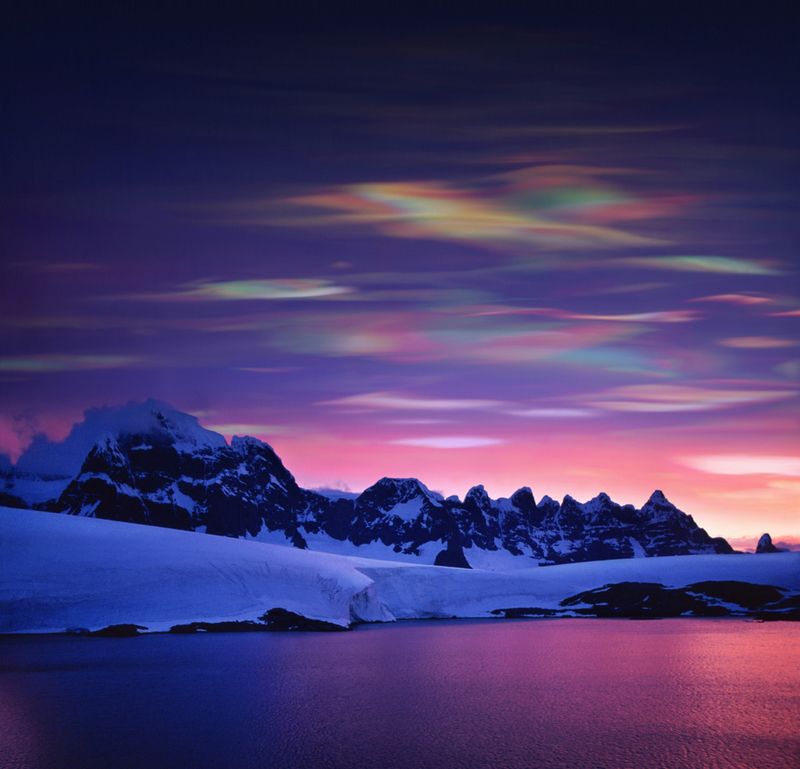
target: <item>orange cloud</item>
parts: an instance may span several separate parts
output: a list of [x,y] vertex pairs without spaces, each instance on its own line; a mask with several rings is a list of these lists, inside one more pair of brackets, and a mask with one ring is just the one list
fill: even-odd
[[235,223],[293,226],[355,226],[371,228],[388,237],[430,239],[472,244],[489,249],[555,251],[659,245],[665,241],[619,229],[614,223],[674,216],[695,203],[696,197],[661,194],[639,194],[608,181],[606,177],[635,176],[631,169],[545,164],[520,169],[458,185],[439,180],[371,182],[340,186],[276,200],[252,200],[218,207],[224,221]]

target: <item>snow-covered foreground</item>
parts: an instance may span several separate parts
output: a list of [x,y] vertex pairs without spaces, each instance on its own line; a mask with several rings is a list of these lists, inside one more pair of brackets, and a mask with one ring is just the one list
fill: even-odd
[[389,621],[396,618],[484,617],[496,609],[525,606],[556,608],[564,598],[612,583],[634,581],[681,587],[705,580],[731,580],[776,586],[800,592],[800,554],[681,556],[596,562],[535,568],[507,573],[407,564],[300,550],[295,548],[162,528],[0,507],[0,632],[59,632],[72,627],[98,629],[112,624],[133,623],[157,632],[182,623],[256,619],[270,609],[278,606],[308,617],[344,625],[354,621]]

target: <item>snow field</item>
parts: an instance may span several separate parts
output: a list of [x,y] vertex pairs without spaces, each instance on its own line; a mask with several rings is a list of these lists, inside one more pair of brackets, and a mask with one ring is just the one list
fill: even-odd
[[542,567],[507,572],[454,569],[300,550],[291,547],[146,526],[19,509],[0,508],[0,633],[61,632],[73,626],[94,630],[113,624],[134,623],[155,631],[168,630],[172,625],[203,621],[254,620],[271,608],[281,607],[310,618],[346,625],[353,621],[390,621],[395,618],[486,617],[496,608],[526,607],[556,608],[561,600],[582,591],[622,581],[653,582],[677,588],[705,580],[730,580],[773,585],[800,592],[800,552],[763,555],[712,555],[642,558]]

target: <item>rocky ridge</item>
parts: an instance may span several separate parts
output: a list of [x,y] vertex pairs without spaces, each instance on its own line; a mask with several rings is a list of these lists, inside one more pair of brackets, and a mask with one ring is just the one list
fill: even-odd
[[[51,511],[243,538],[260,538],[276,534],[297,548],[308,548],[337,551],[337,544],[381,545],[392,558],[469,568],[471,561],[490,562],[498,556],[511,557],[517,567],[649,556],[725,553],[734,552],[723,538],[712,538],[657,490],[641,509],[615,503],[604,493],[583,504],[568,496],[560,503],[545,496],[537,503],[530,488],[519,489],[509,498],[491,499],[481,485],[471,488],[462,501],[455,497],[444,499],[415,479],[383,478],[354,499],[332,498],[300,487],[270,446],[254,438],[233,438],[230,445],[219,435],[200,427],[194,418],[151,400],[138,408],[136,419],[98,437],[76,474],[57,498],[34,506]],[[2,502],[10,506],[24,505],[15,492],[12,471]]]

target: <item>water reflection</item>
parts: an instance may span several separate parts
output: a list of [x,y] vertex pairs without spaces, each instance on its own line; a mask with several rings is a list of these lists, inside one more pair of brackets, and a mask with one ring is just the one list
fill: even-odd
[[737,621],[687,620],[636,622],[620,620],[422,621],[365,627],[348,634],[275,634],[143,637],[134,639],[1,639],[0,708],[4,723],[0,748],[14,769],[53,767],[322,767],[332,769],[431,767],[450,769],[476,767],[653,767],[796,768],[800,745],[796,727],[800,716],[800,637],[792,623],[749,624]]

